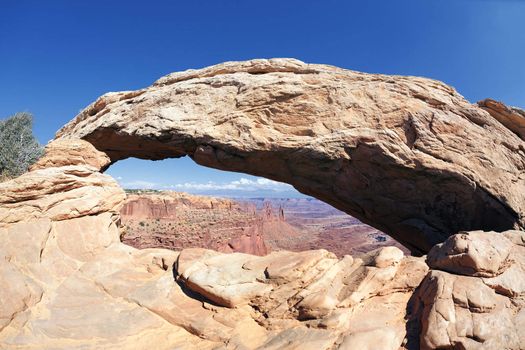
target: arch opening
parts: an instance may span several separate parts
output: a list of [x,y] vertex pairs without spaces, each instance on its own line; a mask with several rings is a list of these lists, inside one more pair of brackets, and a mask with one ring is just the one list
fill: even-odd
[[200,166],[187,157],[154,161],[131,159],[121,160],[110,167],[106,172],[115,178],[126,191],[127,198],[121,210],[121,221],[123,228],[122,242],[137,248],[165,248],[179,251],[186,248],[199,247],[224,252],[240,252],[258,255],[264,255],[277,250],[300,251],[315,249],[325,249],[341,257],[345,255],[359,256],[377,248],[396,245],[408,254],[408,250],[384,233],[333,207],[315,198],[302,194],[289,185],[264,178],[240,173],[217,170]]

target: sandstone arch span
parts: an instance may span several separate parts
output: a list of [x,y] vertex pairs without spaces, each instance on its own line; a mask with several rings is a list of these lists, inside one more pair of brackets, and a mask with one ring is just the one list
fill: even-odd
[[423,78],[366,74],[323,65],[306,64],[291,58],[224,63],[207,68],[169,74],[145,89],[106,94],[89,106],[57,133],[57,138],[82,138],[109,156],[112,162],[131,157],[155,160],[188,155],[201,165],[262,176],[291,184],[301,192],[318,198],[389,234],[416,253],[425,253],[434,245],[461,230],[502,230],[525,227],[525,142],[478,106],[470,104],[452,88],[440,82]]

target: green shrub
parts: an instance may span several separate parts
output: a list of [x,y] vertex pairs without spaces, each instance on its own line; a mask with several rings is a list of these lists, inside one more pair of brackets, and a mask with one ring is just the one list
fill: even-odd
[[20,175],[27,171],[28,167],[41,157],[44,149],[33,135],[32,130],[32,123],[33,119],[31,114],[23,112],[24,113],[18,113],[3,120],[0,120],[0,179],[12,178]]

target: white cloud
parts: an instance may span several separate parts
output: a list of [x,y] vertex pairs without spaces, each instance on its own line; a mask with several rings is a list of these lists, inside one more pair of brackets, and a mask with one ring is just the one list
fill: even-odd
[[244,191],[252,191],[267,190],[279,192],[294,190],[292,186],[287,184],[263,178],[257,178],[256,180],[252,180],[245,178],[240,178],[240,179],[225,183],[219,183],[213,182],[201,183],[189,182],[171,185],[170,188],[182,191],[212,191],[221,190]]
[[152,182],[140,180],[128,181],[122,181],[121,177],[116,178],[120,183],[122,187],[130,189],[169,189],[178,191],[195,192],[220,191],[239,191],[248,192],[265,191],[278,192],[295,191],[291,185],[263,178],[257,178],[254,180],[242,178],[228,182],[220,183],[211,181],[203,183],[195,182],[190,182],[171,184],[160,184]]
[[133,180],[135,181],[126,182],[122,182],[120,183],[122,187],[129,189],[148,189],[159,188],[158,184],[152,182],[139,180]]

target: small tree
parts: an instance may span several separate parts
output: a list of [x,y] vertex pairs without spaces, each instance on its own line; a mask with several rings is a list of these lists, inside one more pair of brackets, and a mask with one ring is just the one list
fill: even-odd
[[28,167],[41,157],[44,149],[33,135],[32,130],[32,123],[33,119],[30,113],[21,112],[0,121],[0,179],[16,177],[27,171]]

